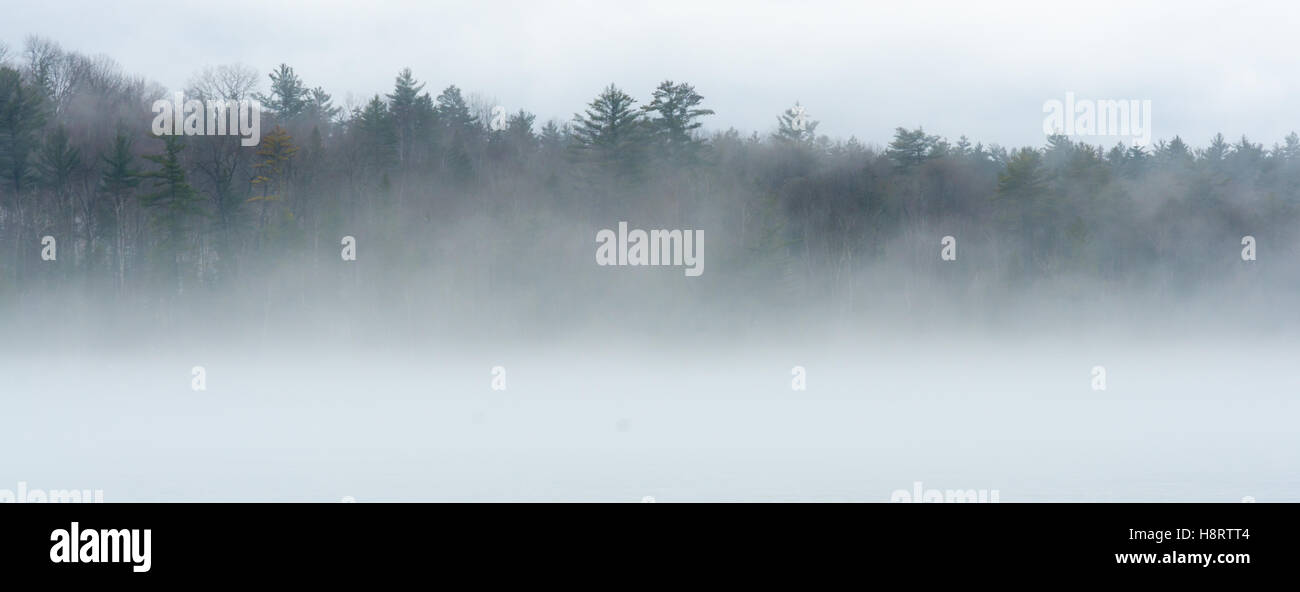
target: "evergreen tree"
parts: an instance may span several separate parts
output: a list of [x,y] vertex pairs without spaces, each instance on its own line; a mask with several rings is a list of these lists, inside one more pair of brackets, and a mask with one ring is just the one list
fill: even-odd
[[436,112],[443,124],[458,134],[469,135],[480,129],[478,117],[472,113],[459,88],[453,84],[442,91],[436,99]]
[[271,81],[271,92],[269,96],[260,94],[256,95],[257,100],[261,102],[264,107],[273,111],[284,121],[292,120],[302,114],[308,106],[309,94],[292,68],[283,63],[277,69],[268,75]]
[[340,108],[333,105],[331,95],[320,87],[316,87],[307,92],[305,96],[303,115],[319,126],[331,123],[340,112]]
[[260,193],[248,200],[260,204],[260,216],[259,223],[264,235],[277,232],[293,220],[293,212],[288,209],[284,195],[291,162],[299,150],[290,134],[280,126],[276,126],[270,133],[263,137],[256,153],[257,159],[253,166],[254,176],[250,183]]
[[806,110],[800,103],[796,102],[795,106],[778,116],[778,129],[774,136],[776,140],[789,144],[799,144],[810,145],[816,138],[815,131],[820,122],[809,119]]
[[151,180],[153,191],[140,196],[140,201],[151,213],[154,227],[163,234],[158,246],[162,261],[166,261],[167,276],[177,282],[178,292],[183,292],[184,284],[181,272],[181,265],[189,245],[188,233],[193,218],[201,213],[197,193],[187,180],[185,168],[179,156],[185,147],[183,136],[163,136],[164,150],[161,154],[145,155],[144,158],[158,166],[158,170],[143,173],[140,177]]
[[886,155],[900,168],[907,171],[924,162],[931,157],[939,141],[937,136],[927,135],[921,127],[911,131],[898,126],[895,132],[894,140],[890,144],[886,151]]
[[1284,139],[1285,144],[1274,151],[1278,156],[1284,160],[1291,161],[1300,160],[1300,135],[1297,135],[1296,132],[1291,132]]
[[1199,153],[1202,159],[1211,163],[1221,163],[1226,159],[1231,149],[1230,145],[1226,141],[1221,133],[1217,133],[1212,139],[1210,145]]
[[422,104],[420,92],[425,85],[415,80],[410,68],[405,68],[397,75],[394,92],[387,95],[389,111],[392,117],[398,146],[398,158],[401,163],[410,162],[414,148],[417,132],[422,125],[427,123],[428,119],[419,111],[420,107],[428,108],[428,102]]
[[570,132],[559,124],[556,120],[550,120],[542,128],[539,139],[542,147],[548,150],[558,150],[566,147],[568,138],[571,137]]
[[279,201],[283,199],[283,192],[289,164],[299,150],[289,133],[279,126],[277,126],[263,138],[256,152],[257,160],[253,166],[255,175],[250,182],[261,194],[254,197],[248,201]]
[[655,89],[650,103],[642,107],[642,111],[651,116],[649,120],[652,137],[662,154],[670,161],[682,164],[697,162],[704,141],[696,137],[697,131],[702,125],[698,118],[714,114],[713,110],[698,107],[704,98],[690,85],[685,83],[675,84],[671,81],[664,81]]
[[1194,159],[1194,157],[1187,145],[1178,135],[1166,144],[1162,140],[1156,152],[1156,157],[1162,164],[1179,166],[1179,168],[1189,166]]
[[510,138],[513,143],[524,148],[530,148],[534,146],[537,140],[532,129],[536,116],[521,109],[521,110],[507,118],[506,136]]
[[126,209],[141,181],[138,170],[133,169],[132,138],[120,130],[115,136],[112,151],[108,154],[101,157],[104,167],[101,177],[99,191],[108,198],[114,220],[114,241],[115,277],[119,293],[125,286],[126,252]]
[[1030,148],[1014,151],[1003,172],[998,175],[996,199],[998,206],[999,222],[1004,232],[1010,237],[1019,237],[1024,244],[1016,253],[1016,259],[1020,261],[1022,272],[1028,272],[1031,267],[1045,259],[1049,243],[1054,237],[1053,229],[1049,225],[1052,220],[1051,201],[1048,196],[1049,185],[1046,171],[1043,166],[1041,152]]
[[72,237],[76,230],[76,211],[71,185],[74,177],[81,165],[80,149],[72,147],[66,127],[60,124],[53,131],[39,152],[38,159],[38,170],[42,183],[50,192],[55,202],[55,211],[60,211],[58,226],[63,236]]
[[612,84],[590,103],[583,114],[575,114],[572,136],[574,147],[585,161],[592,163],[620,177],[633,176],[640,168],[645,127],[640,113],[633,107],[635,100]]
[[393,119],[385,102],[376,94],[365,108],[355,116],[355,125],[360,144],[362,162],[365,168],[377,176],[385,172],[397,162],[398,153],[397,134]]
[[1015,152],[1011,159],[1007,164],[1004,172],[998,175],[998,184],[997,189],[999,197],[1022,201],[1030,199],[1042,194],[1046,186],[1046,181],[1042,165],[1042,157],[1038,151],[1030,148],[1025,148]]
[[36,132],[45,124],[45,113],[42,96],[39,88],[24,83],[19,71],[9,68],[0,68],[0,173],[17,209],[21,208],[20,196],[34,181],[35,176],[32,164],[32,157],[40,142]]
[[435,114],[442,131],[441,161],[443,169],[449,172],[454,180],[461,182],[469,181],[474,172],[471,156],[479,147],[482,141],[483,129],[477,116],[472,113],[459,88],[452,84],[439,94],[436,100]]
[[507,158],[516,165],[522,164],[537,145],[538,140],[532,129],[536,116],[532,114],[521,110],[506,119],[506,128],[500,132],[490,134],[488,142],[490,154],[497,158]]

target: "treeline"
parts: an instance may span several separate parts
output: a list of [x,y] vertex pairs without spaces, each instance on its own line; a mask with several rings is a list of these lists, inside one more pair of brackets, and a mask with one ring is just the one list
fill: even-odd
[[[202,70],[184,90],[188,99],[217,100],[257,99],[264,106],[260,145],[243,148],[237,136],[152,136],[150,103],[170,97],[165,89],[122,72],[111,60],[66,51],[50,40],[30,38],[22,49],[0,50],[0,245],[0,293],[77,280],[119,295],[149,289],[173,295],[231,285],[292,262],[317,270],[339,261],[340,236],[357,236],[360,250],[396,269],[487,265],[485,272],[460,279],[485,293],[527,276],[538,261],[573,252],[582,257],[595,230],[629,219],[634,225],[709,229],[708,275],[721,275],[730,285],[849,283],[855,270],[876,260],[916,265],[938,259],[939,236],[956,235],[966,254],[977,244],[985,273],[1002,281],[1025,281],[1067,273],[1107,279],[1162,270],[1190,283],[1202,279],[1207,261],[1228,261],[1243,234],[1292,244],[1300,196],[1300,137],[1292,133],[1274,147],[1216,136],[1199,149],[1176,137],[1144,148],[1097,147],[1056,135],[1043,147],[1005,148],[899,128],[887,147],[827,138],[795,111],[778,112],[774,133],[705,132],[704,123],[713,112],[693,85],[667,80],[638,100],[611,84],[570,119],[541,122],[524,109],[502,116],[453,85],[434,91],[407,69],[397,75],[392,89],[348,110],[285,64],[264,76],[241,66],[221,66]],[[57,266],[41,260],[42,238],[57,238]],[[557,220],[578,234],[551,237]],[[438,236],[455,236],[458,246],[450,246]]]

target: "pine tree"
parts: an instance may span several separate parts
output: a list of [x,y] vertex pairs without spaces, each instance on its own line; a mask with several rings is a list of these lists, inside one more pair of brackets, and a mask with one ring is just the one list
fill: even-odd
[[1179,136],[1175,136],[1168,144],[1162,144],[1162,149],[1157,151],[1157,156],[1162,163],[1176,165],[1180,167],[1184,167],[1190,165],[1194,158],[1186,143]]
[[417,131],[425,119],[417,109],[421,106],[420,100],[420,91],[424,88],[424,83],[417,83],[410,68],[405,68],[397,76],[393,93],[387,95],[389,111],[392,117],[398,145],[398,158],[400,163],[409,163],[412,157]]
[[[293,212],[286,206],[285,193],[291,163],[299,149],[294,143],[291,135],[278,125],[270,133],[263,137],[256,152],[257,160],[253,165],[254,175],[250,183],[261,194],[250,198],[249,203],[260,203],[260,214],[259,223],[264,235],[276,232],[293,220]],[[276,221],[270,219],[278,214]],[[273,210],[273,206],[278,206],[278,211]]]
[[1145,171],[1150,161],[1151,155],[1141,146],[1132,146],[1127,149],[1122,174],[1129,178],[1136,178],[1142,175]]
[[125,284],[126,238],[126,208],[141,181],[138,171],[133,168],[132,139],[126,133],[119,131],[115,136],[112,151],[107,155],[101,157],[104,167],[100,183],[100,192],[108,198],[114,217],[114,255],[116,262],[116,280],[119,293],[123,290]]
[[283,192],[288,165],[299,150],[289,133],[277,125],[270,133],[263,137],[256,153],[258,159],[253,165],[255,174],[250,183],[262,193],[250,198],[250,202],[279,201],[283,199]]
[[385,172],[397,162],[397,132],[391,115],[385,102],[376,94],[361,112],[356,114],[355,125],[360,143],[362,164],[376,176]]
[[642,111],[651,116],[649,122],[654,141],[661,152],[669,161],[684,164],[697,162],[705,141],[696,137],[697,130],[702,126],[701,117],[714,114],[714,110],[697,107],[704,99],[687,83],[675,84],[671,81],[664,81],[655,89],[650,103],[642,107]]
[[489,154],[496,158],[507,158],[512,162],[517,165],[523,162],[528,154],[537,146],[538,140],[532,129],[535,118],[533,114],[521,110],[506,119],[506,126],[504,130],[490,134],[488,140]]
[[442,129],[441,163],[444,169],[450,172],[454,180],[464,182],[469,180],[474,172],[471,156],[479,147],[482,140],[483,130],[478,118],[472,113],[459,88],[453,85],[448,87],[437,97],[435,111],[438,123]]
[[568,130],[561,126],[556,120],[552,119],[545,124],[542,128],[539,139],[541,145],[544,150],[562,150],[567,146],[567,142],[571,135]]
[[1277,149],[1275,153],[1283,159],[1289,161],[1294,161],[1300,159],[1300,135],[1293,131],[1284,138],[1285,144]]
[[418,95],[414,106],[412,126],[412,143],[413,147],[411,157],[417,166],[425,164],[436,154],[440,131],[439,119],[433,99],[428,92]]
[[80,150],[72,146],[67,130],[63,125],[58,125],[38,153],[38,171],[42,183],[51,193],[55,201],[55,211],[62,211],[60,225],[62,236],[71,237],[75,234],[76,207],[73,202],[74,198],[71,189],[73,178],[81,166]]
[[1219,163],[1225,160],[1230,151],[1230,146],[1226,141],[1222,133],[1218,133],[1212,139],[1210,145],[1199,152],[1202,159],[1211,163]]
[[188,248],[187,233],[192,218],[201,213],[197,191],[188,183],[184,166],[180,159],[180,154],[185,148],[183,136],[162,136],[165,151],[161,154],[143,156],[147,160],[159,166],[158,170],[142,173],[142,178],[151,180],[153,191],[140,196],[141,204],[151,211],[155,228],[161,231],[163,237],[159,245],[163,260],[167,260],[167,275],[177,282],[178,292],[183,290],[184,284],[180,271],[185,252]]
[[452,84],[441,92],[436,99],[436,111],[442,123],[450,128],[454,133],[468,135],[480,130],[478,117],[472,113],[459,88]]
[[905,171],[909,170],[931,158],[939,142],[939,137],[926,134],[921,127],[911,131],[898,126],[895,133],[894,139],[886,150],[886,154],[897,166]]
[[1022,271],[1026,271],[1046,254],[1045,243],[1053,238],[1053,229],[1046,225],[1052,221],[1050,209],[1052,205],[1047,195],[1049,183],[1040,152],[1029,147],[1013,152],[1003,172],[998,175],[996,202],[999,207],[998,222],[1011,237],[1018,233],[1025,244],[1015,255],[1022,265]]
[[271,81],[271,92],[270,96],[258,94],[256,98],[268,109],[274,111],[284,121],[292,120],[302,114],[306,109],[309,97],[308,92],[304,87],[301,80],[287,64],[281,63],[277,69],[268,75]]
[[641,115],[633,106],[635,100],[612,84],[590,103],[584,114],[575,114],[572,136],[574,141],[574,147],[585,161],[590,162],[620,177],[632,176],[639,170],[645,129]]
[[[10,193],[13,213],[20,227],[25,223],[22,196],[36,180],[33,164],[33,156],[40,142],[36,132],[44,125],[46,115],[41,92],[38,87],[24,83],[19,71],[9,68],[0,68],[0,184]],[[19,233],[14,233],[15,240],[20,240]],[[15,244],[15,254],[19,250]]]
[[1046,181],[1042,165],[1041,153],[1028,147],[1015,152],[1011,159],[1007,164],[1005,171],[998,176],[998,193],[1000,197],[1016,200],[1030,199],[1042,193],[1046,186]]
[[815,131],[820,122],[809,119],[805,109],[800,103],[796,102],[795,106],[778,116],[778,129],[773,137],[780,142],[791,144],[811,144],[816,137]]
[[341,110],[332,104],[332,96],[320,87],[315,87],[305,94],[303,115],[318,126],[332,123]]
[[964,157],[970,156],[973,152],[973,147],[966,135],[961,135],[954,147],[954,151],[957,156]]

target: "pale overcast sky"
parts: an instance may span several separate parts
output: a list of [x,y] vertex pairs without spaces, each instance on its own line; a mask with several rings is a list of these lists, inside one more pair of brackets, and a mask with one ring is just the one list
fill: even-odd
[[391,90],[394,74],[408,65],[434,94],[449,83],[512,110],[523,108],[546,118],[569,118],[611,81],[644,103],[655,84],[664,79],[692,82],[717,112],[706,124],[709,129],[773,130],[777,114],[799,100],[828,136],[887,143],[895,127],[924,125],[931,133],[1010,145],[1042,145],[1043,102],[1071,92],[1084,99],[1151,99],[1155,139],[1179,134],[1199,147],[1216,131],[1272,145],[1300,123],[1300,58],[1297,48],[1300,3],[1289,1],[1243,3],[1168,1],[925,2],[912,0],[844,3],[719,1],[593,2],[436,2],[178,1],[9,1],[1,11],[0,38],[16,53],[29,33],[45,36],[79,52],[110,55],[128,71],[177,89],[205,65],[244,63],[265,74],[281,61],[292,65],[309,86],[324,86],[340,103]]

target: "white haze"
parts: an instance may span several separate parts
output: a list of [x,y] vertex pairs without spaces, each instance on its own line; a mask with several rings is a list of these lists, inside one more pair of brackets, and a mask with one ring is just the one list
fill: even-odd
[[[465,349],[422,348],[358,353],[327,347],[308,352],[266,347],[237,352],[209,349],[86,355],[7,355],[0,367],[11,389],[0,425],[0,447],[15,452],[0,459],[0,475],[20,475],[35,488],[103,488],[107,501],[198,500],[505,500],[793,500],[888,501],[891,492],[921,480],[927,488],[999,490],[1001,500],[1184,501],[1296,501],[1298,438],[1293,350],[1278,342],[1116,343],[1094,340],[964,338],[902,341],[865,336],[852,342],[753,345],[731,351],[664,342],[652,348],[600,342]],[[1103,393],[1089,390],[1089,367],[1105,361],[1111,387]],[[190,392],[188,368],[201,360],[208,371],[208,391]],[[798,363],[809,369],[809,391],[789,390],[789,368]],[[488,390],[489,367],[500,363],[508,369],[508,391]]]
[[[0,427],[0,473],[45,489],[102,488],[108,501],[198,500],[411,501],[488,500],[696,501],[701,500],[888,501],[892,492],[920,481],[926,488],[998,490],[1001,501],[1296,501],[1300,483],[1295,320],[1227,278],[1223,296],[1154,296],[1134,290],[1098,299],[1063,297],[1047,288],[1006,298],[1006,309],[981,303],[986,319],[928,289],[898,302],[903,282],[888,280],[876,290],[877,314],[843,315],[808,306],[749,317],[733,305],[691,314],[687,307],[639,300],[615,275],[605,274],[610,306],[594,302],[576,309],[622,311],[539,331],[488,312],[471,318],[479,329],[367,330],[366,317],[341,307],[333,321],[266,326],[251,306],[224,323],[196,315],[165,336],[151,333],[145,320],[117,319],[135,328],[119,336],[95,332],[74,302],[27,308],[33,328],[18,328],[0,361],[7,403]],[[1107,391],[1092,390],[1090,371],[1097,364],[1107,368]],[[792,366],[807,369],[808,391],[790,390]],[[207,391],[190,390],[190,368],[206,369]],[[506,368],[506,391],[491,390],[492,367]],[[673,269],[657,276],[664,283],[692,282]],[[384,323],[398,313],[362,307]],[[323,325],[336,334],[309,338]],[[887,278],[876,267],[865,278]]]

